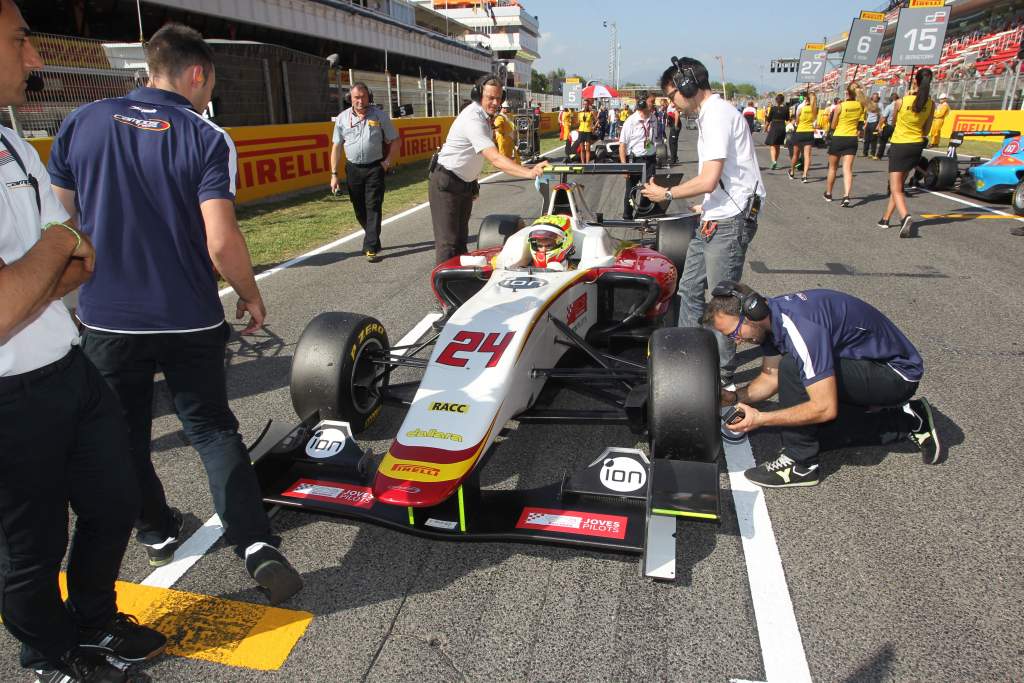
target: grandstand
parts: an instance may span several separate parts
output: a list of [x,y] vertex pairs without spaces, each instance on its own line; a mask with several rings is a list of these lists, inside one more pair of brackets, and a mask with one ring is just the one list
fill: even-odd
[[[947,3],[952,15],[943,47],[940,63],[931,67],[935,72],[937,87],[949,93],[953,105],[959,108],[1001,108],[1012,107],[1024,83],[1024,79],[1017,79],[1024,28],[1024,3],[1019,0],[954,0]],[[910,67],[891,65],[891,58],[899,6],[906,3],[891,3],[880,9],[887,12],[887,30],[879,59],[870,67],[843,66],[842,82],[847,83],[854,77],[868,85],[870,90],[887,94],[894,91],[902,92]],[[825,97],[837,92],[842,69],[836,68],[827,72],[822,83],[814,88]],[[846,47],[846,33],[828,41],[827,48],[833,58],[840,57]]]

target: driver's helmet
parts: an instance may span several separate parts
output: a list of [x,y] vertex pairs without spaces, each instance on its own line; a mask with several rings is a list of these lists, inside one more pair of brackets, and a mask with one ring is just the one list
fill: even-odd
[[534,267],[547,268],[553,263],[563,264],[574,251],[571,217],[563,215],[546,215],[540,217],[531,225],[528,240],[532,263]]

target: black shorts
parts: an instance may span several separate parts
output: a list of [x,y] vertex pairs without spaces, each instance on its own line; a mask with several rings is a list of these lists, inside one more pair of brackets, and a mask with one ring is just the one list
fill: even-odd
[[578,142],[584,143],[590,142],[593,138],[593,133],[589,132],[578,131]]
[[808,132],[793,132],[793,144],[801,146],[808,145],[812,145],[814,141],[814,134],[812,130]]
[[894,143],[890,144],[888,149],[889,159],[889,172],[907,172],[914,169],[921,157],[926,144],[922,142],[920,143]]
[[855,136],[832,136],[828,149],[828,155],[839,156],[856,155],[858,147],[858,138]]

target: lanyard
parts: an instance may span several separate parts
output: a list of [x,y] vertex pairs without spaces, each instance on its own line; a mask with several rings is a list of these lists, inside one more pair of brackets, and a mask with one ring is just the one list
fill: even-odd
[[7,140],[6,137],[0,134],[0,140],[8,152],[12,157],[18,166],[25,175],[28,181],[34,190],[37,204],[37,209],[41,214],[41,198],[38,180],[32,175],[28,171],[18,152],[14,148]]

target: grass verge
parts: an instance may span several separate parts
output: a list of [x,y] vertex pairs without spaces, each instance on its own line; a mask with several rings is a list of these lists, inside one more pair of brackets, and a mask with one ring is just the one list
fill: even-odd
[[[325,184],[322,192],[312,192],[282,200],[238,208],[238,218],[243,232],[246,238],[256,273],[261,272],[317,247],[360,229],[348,195],[343,193],[333,197]],[[426,160],[398,167],[393,175],[388,176],[383,208],[385,218],[427,201]],[[551,148],[552,141],[557,141],[557,132],[541,135],[541,149]],[[488,163],[483,174],[493,173],[495,169]]]

